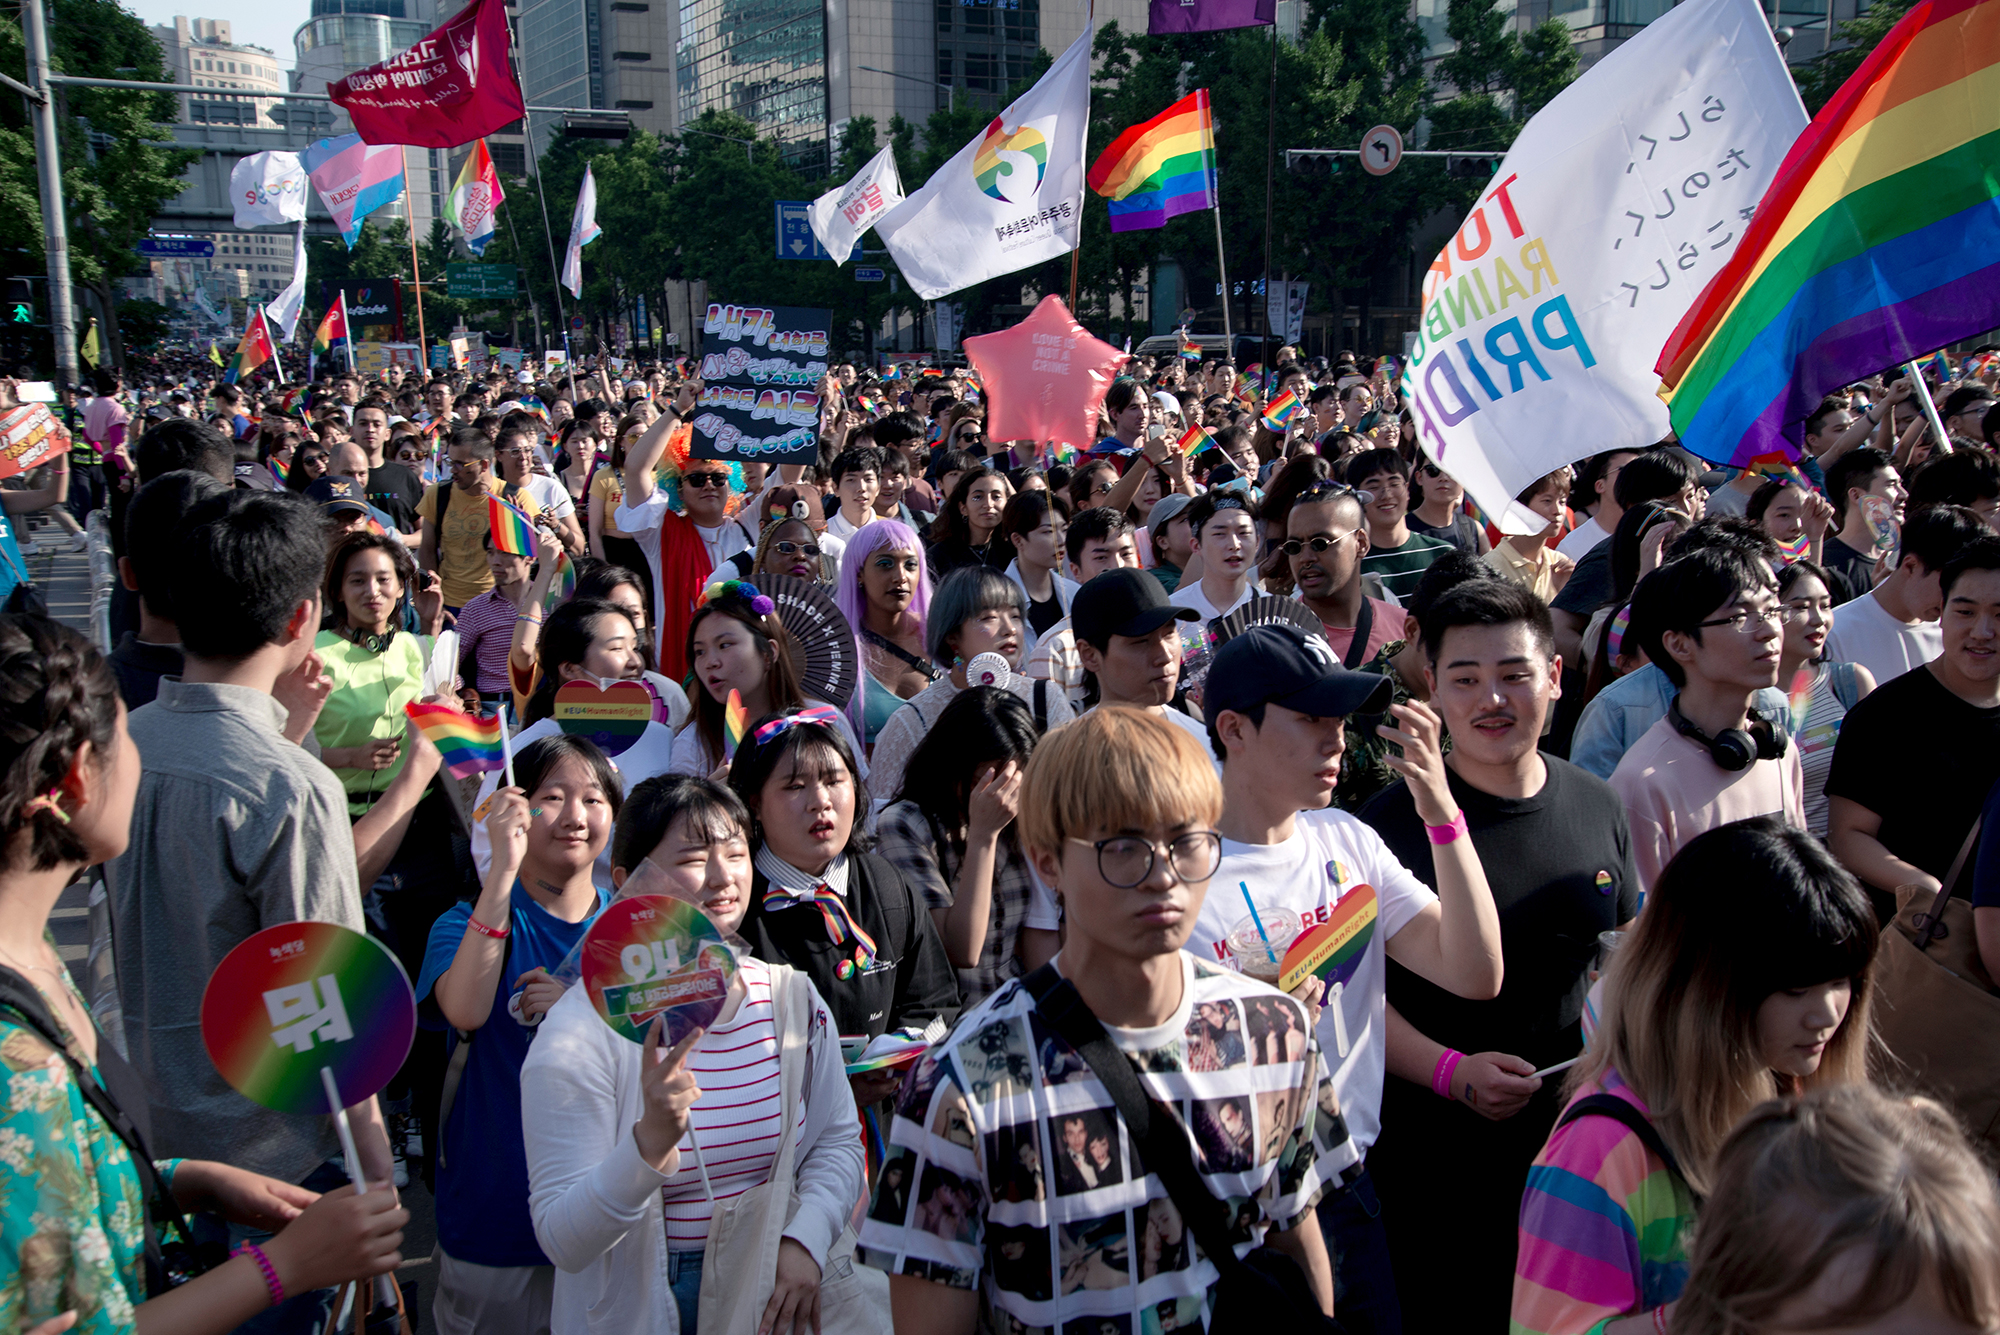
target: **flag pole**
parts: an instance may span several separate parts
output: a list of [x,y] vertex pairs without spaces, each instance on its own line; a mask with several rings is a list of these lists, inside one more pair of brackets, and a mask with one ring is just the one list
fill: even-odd
[[1269,311],[1269,281],[1272,234],[1273,182],[1275,147],[1275,111],[1277,80],[1278,29],[1274,16],[1272,27],[1268,97],[1265,211],[1263,244],[1263,281],[1265,307],[1261,325],[1263,337],[1260,343],[1261,360],[1268,365],[1272,360]]
[[[562,337],[566,363],[570,361],[570,349],[567,320],[561,297],[561,266],[556,259],[545,194],[532,127],[532,112],[524,111],[522,121],[529,163],[534,176],[551,264],[551,271],[558,330]],[[518,55],[510,42],[509,59],[516,59]],[[518,62],[516,68],[517,83],[523,82]]]
[[408,229],[419,334],[419,342],[424,351],[423,369],[428,371],[429,355],[421,289],[422,283],[415,232],[414,197],[407,165],[407,145],[399,145],[399,162],[402,168],[405,182],[406,220]]
[[1905,372],[1911,379],[1917,396],[1928,419],[1930,427],[1937,437],[1936,447],[1939,454],[1951,453],[1952,446],[1926,380],[1918,363],[1913,360],[1905,364]]
[[287,383],[278,342],[272,338],[266,304],[259,303],[258,318],[263,330],[264,337],[272,352],[272,361],[276,369],[278,381],[281,385]]
[[353,333],[349,319],[343,286],[338,293],[342,319],[341,322],[349,372],[352,373],[356,370]]
[[[1084,234],[1082,218],[1078,219],[1078,243],[1072,251],[1072,260],[1069,287],[1068,303],[1072,316],[1076,311],[1080,264],[1080,252]],[[1087,7],[1087,26],[1094,26],[1094,0],[1089,0]]]
[[1219,167],[1216,172],[1212,210],[1214,218],[1218,259],[1218,274],[1223,298],[1221,303],[1225,336],[1224,359],[1230,363],[1234,361],[1233,337],[1230,312],[1229,289],[1224,256],[1223,239],[1220,216]]

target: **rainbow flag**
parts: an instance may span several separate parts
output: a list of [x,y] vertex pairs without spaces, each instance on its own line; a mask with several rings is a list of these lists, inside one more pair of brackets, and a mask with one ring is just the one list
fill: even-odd
[[1286,390],[1270,402],[1262,414],[1261,421],[1266,428],[1274,432],[1283,431],[1303,407],[1293,391]]
[[262,307],[253,307],[250,313],[244,335],[222,377],[226,384],[235,384],[243,376],[249,374],[258,367],[275,358],[275,347],[264,319]]
[[534,557],[536,548],[534,526],[526,514],[495,495],[489,497],[489,523],[495,549],[515,556]]
[[724,717],[724,730],[725,759],[732,759],[741,741],[748,731],[749,720],[746,707],[737,689],[731,688],[726,702]]
[[1123,131],[1096,161],[1086,176],[1092,190],[1109,198],[1110,227],[1113,232],[1159,228],[1176,215],[1212,208],[1217,200],[1213,121],[1207,89],[1196,89],[1152,119]]
[[1179,347],[1179,354],[1182,359],[1198,362],[1201,358],[1201,349],[1197,342],[1183,328],[1180,332]]
[[1190,426],[1177,443],[1178,450],[1187,458],[1195,458],[1201,451],[1215,446],[1214,438],[1201,423],[1197,422]]
[[284,486],[288,477],[288,465],[274,456],[266,460],[268,469],[280,487]]
[[1680,323],[1656,362],[1674,426],[1687,447],[1709,459],[1734,463],[1778,450],[1794,456],[1799,425],[1828,392],[1888,365],[1906,362],[1950,342],[2000,325],[2000,124],[2000,0],[1922,0],[1888,33],[1795,142],[1729,259]]
[[455,778],[466,778],[481,773],[503,769],[506,762],[500,715],[473,717],[443,705],[412,702],[405,706],[406,715],[439,751],[446,767]]

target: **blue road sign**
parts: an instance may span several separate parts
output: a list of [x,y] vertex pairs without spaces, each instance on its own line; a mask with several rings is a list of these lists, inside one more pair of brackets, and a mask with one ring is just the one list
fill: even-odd
[[[776,233],[776,257],[780,259],[811,260],[828,260],[832,258],[820,243],[811,228],[808,216],[808,201],[775,201]],[[862,254],[861,242],[858,238],[848,260],[858,260]]]
[[857,267],[854,272],[856,282],[880,282],[885,280],[886,276],[885,270],[881,268],[867,268]]
[[214,242],[202,239],[149,237],[138,241],[136,251],[141,255],[153,258],[212,258],[215,253]]

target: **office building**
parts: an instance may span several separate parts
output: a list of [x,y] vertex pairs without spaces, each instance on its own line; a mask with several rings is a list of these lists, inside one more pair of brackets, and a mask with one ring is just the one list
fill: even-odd
[[172,82],[195,85],[214,92],[178,94],[181,121],[189,123],[275,127],[278,123],[270,114],[289,85],[274,53],[265,48],[232,42],[230,21],[176,16],[172,25],[151,25],[151,32],[160,45],[163,61]]

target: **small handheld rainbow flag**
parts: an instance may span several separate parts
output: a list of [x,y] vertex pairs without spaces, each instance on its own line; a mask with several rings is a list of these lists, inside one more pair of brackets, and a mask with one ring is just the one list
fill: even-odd
[[283,487],[288,477],[288,464],[274,456],[266,460],[267,467],[279,485]]
[[1202,451],[1216,445],[1213,437],[1201,423],[1195,422],[1178,440],[1177,447],[1186,458],[1194,458]]
[[1183,327],[1179,332],[1179,354],[1182,359],[1198,362],[1201,358],[1201,348]]
[[565,550],[558,552],[555,563],[554,572],[544,597],[543,608],[545,613],[550,612],[573,596],[577,582],[575,565]]
[[496,496],[490,496],[489,501],[489,523],[495,549],[514,556],[531,557],[535,556],[535,536],[533,524],[525,513]]
[[1266,428],[1274,432],[1283,431],[1300,410],[1302,405],[1295,394],[1287,389],[1271,401],[1262,414],[1261,421]]
[[732,688],[726,702],[724,716],[724,743],[725,759],[732,759],[741,741],[748,733],[749,721],[747,710],[737,689]]
[[407,716],[439,751],[447,768],[455,778],[466,778],[481,773],[502,769],[506,762],[501,719],[497,714],[489,717],[472,717],[443,705],[412,702],[404,706]]

